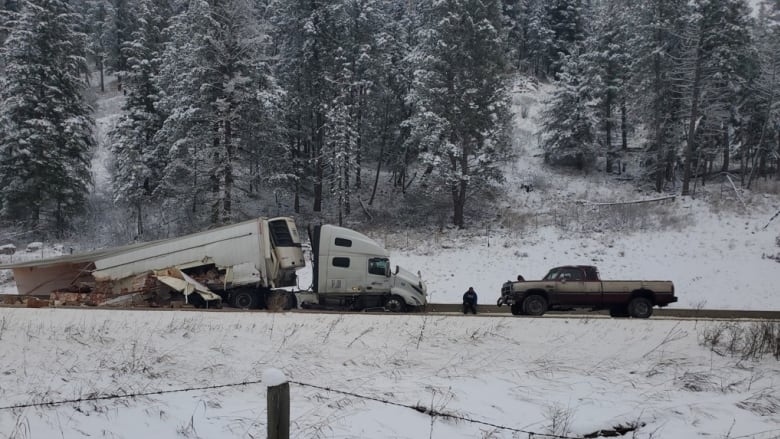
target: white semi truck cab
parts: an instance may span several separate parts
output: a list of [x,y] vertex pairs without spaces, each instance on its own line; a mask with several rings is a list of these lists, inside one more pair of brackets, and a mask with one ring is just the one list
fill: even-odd
[[320,225],[309,228],[309,232],[312,248],[313,296],[298,296],[302,307],[317,307],[359,310],[377,308],[382,308],[395,312],[424,307],[427,302],[427,287],[420,277],[397,266],[393,272],[391,268],[388,251],[378,243],[365,235],[350,229],[331,225]]

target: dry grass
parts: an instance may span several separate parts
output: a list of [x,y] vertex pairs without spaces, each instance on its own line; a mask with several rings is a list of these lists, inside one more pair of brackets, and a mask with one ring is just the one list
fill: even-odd
[[718,355],[738,357],[744,360],[759,360],[769,355],[780,360],[780,323],[776,322],[764,321],[766,322],[756,322],[749,325],[742,325],[732,322],[726,322],[703,329],[699,334],[700,344],[708,348]]

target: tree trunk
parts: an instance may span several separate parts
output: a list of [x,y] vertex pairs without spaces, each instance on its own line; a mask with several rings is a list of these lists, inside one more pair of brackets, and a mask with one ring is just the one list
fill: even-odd
[[104,73],[104,65],[102,57],[99,57],[99,64],[98,69],[99,67],[100,81],[100,89],[103,94],[105,92]]
[[722,131],[722,163],[721,172],[728,172],[729,167],[730,163],[730,155],[728,127],[728,123],[724,123]]
[[313,136],[315,140],[312,150],[314,157],[315,168],[314,173],[314,189],[313,212],[321,212],[322,208],[323,183],[324,173],[324,163],[322,157],[322,136],[320,127],[322,126],[322,116],[319,112],[315,115],[316,127],[313,128],[315,132]]
[[661,86],[661,61],[660,54],[655,53],[653,66],[654,70],[654,80],[655,86],[653,127],[655,142],[656,153],[655,176],[655,188],[657,192],[663,191],[665,158],[664,150],[663,137],[662,105]]
[[461,177],[459,181],[452,186],[453,204],[453,224],[462,230],[465,226],[464,217],[464,211],[468,180],[465,178],[469,176],[468,147],[464,144],[461,148],[461,154],[460,158],[450,155],[451,166],[454,172],[460,171]]
[[628,129],[627,112],[627,106],[625,96],[623,96],[621,102],[621,149],[625,152],[627,149],[627,133]]
[[681,195],[689,195],[690,180],[692,175],[692,163],[695,152],[695,137],[697,121],[699,117],[699,101],[701,90],[702,62],[703,53],[702,52],[702,40],[703,36],[701,32],[697,43],[693,82],[692,87],[691,108],[689,118],[689,122],[687,140],[684,153],[685,161]]
[[224,125],[224,147],[225,155],[224,159],[223,198],[222,219],[223,223],[229,223],[232,218],[232,194],[234,181],[233,168],[232,166],[234,158],[234,149],[232,141],[232,126],[230,120],[225,120]]
[[142,211],[142,204],[140,200],[135,202],[137,220],[136,225],[137,229],[136,234],[139,239],[143,236],[144,232],[143,220]]
[[369,207],[373,203],[377,189],[384,153],[384,146],[387,141],[388,133],[387,133],[389,122],[389,102],[385,102],[385,108],[383,113],[382,126],[380,138],[380,149],[377,161],[377,166],[370,199],[368,203]]
[[613,170],[614,158],[614,153],[612,150],[611,140],[612,136],[612,116],[613,98],[612,93],[608,91],[605,101],[605,137],[606,159],[606,172],[610,174]]

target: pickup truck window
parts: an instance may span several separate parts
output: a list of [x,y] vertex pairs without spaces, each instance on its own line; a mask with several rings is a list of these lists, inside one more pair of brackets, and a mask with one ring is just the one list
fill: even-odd
[[564,280],[571,281],[580,281],[584,280],[584,276],[582,270],[577,268],[565,268],[561,270],[560,275],[561,280],[566,279]]
[[585,275],[581,269],[574,267],[561,267],[552,270],[545,276],[543,280],[548,281],[560,281],[564,280],[571,281],[582,281],[585,279]]

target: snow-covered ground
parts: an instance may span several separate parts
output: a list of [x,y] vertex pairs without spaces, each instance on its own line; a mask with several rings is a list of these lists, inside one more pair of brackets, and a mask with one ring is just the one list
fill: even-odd
[[[780,363],[776,358],[742,359],[716,353],[701,344],[724,322],[577,318],[427,316],[131,311],[0,308],[0,438],[100,437],[109,438],[245,438],[265,436],[265,389],[260,381],[265,371],[280,370],[292,380],[292,438],[525,438],[551,434],[573,438],[622,425],[639,427],[624,437],[681,439],[694,437],[780,439]],[[677,307],[780,310],[780,264],[780,218],[769,221],[780,208],[780,190],[769,182],[751,192],[722,180],[697,189],[695,197],[628,205],[598,204],[652,199],[660,194],[637,191],[635,184],[602,174],[576,175],[545,168],[539,156],[536,119],[546,88],[533,83],[519,83],[515,95],[517,161],[507,164],[507,194],[491,207],[496,217],[465,229],[389,230],[355,227],[388,246],[393,263],[422,274],[434,303],[457,303],[468,286],[475,286],[482,303],[495,303],[502,283],[521,274],[527,279],[540,278],[554,265],[597,264],[604,279],[669,279],[676,283]],[[98,135],[105,139],[122,99],[114,92],[98,101]],[[51,256],[68,250],[46,242],[42,249],[25,253],[25,243],[17,242],[16,255],[0,255],[0,263]],[[95,182],[105,188],[110,157],[103,148],[95,157]],[[724,331],[722,336],[756,328],[749,322],[735,322]],[[0,272],[0,293],[16,292],[6,272]],[[6,407],[82,399],[78,402],[11,409]],[[300,272],[300,288],[309,287],[311,272]],[[125,394],[147,394],[133,398],[92,399]],[[174,391],[224,385],[213,389]],[[427,414],[409,407],[427,408]]]
[[[577,437],[619,426],[638,428],[624,437],[643,438],[780,438],[780,362],[770,356],[753,361],[714,353],[700,343],[724,322],[698,321],[458,316],[338,315],[333,314],[125,311],[0,308],[0,438],[63,438],[86,437],[121,438],[239,438],[266,437],[266,407],[263,373],[279,369],[291,382],[291,438],[518,438],[556,436]],[[77,399],[85,401],[11,409],[4,407]],[[142,393],[147,396],[93,400],[100,397]],[[723,337],[735,328],[748,329],[752,323],[733,323]],[[218,388],[175,392],[191,388],[226,385]],[[456,417],[431,416],[432,411]],[[409,407],[428,408],[427,414]]]

